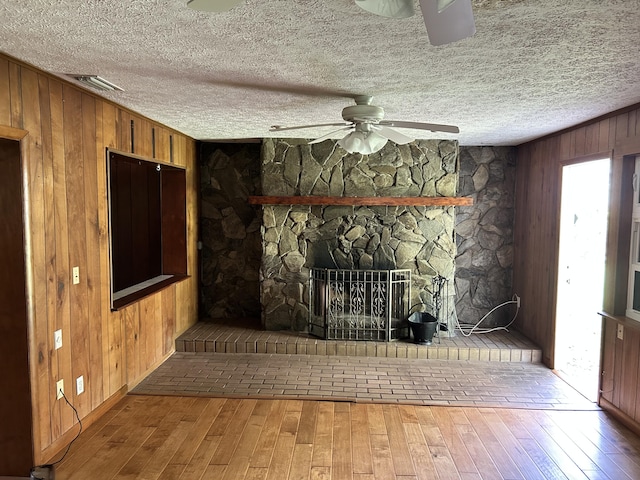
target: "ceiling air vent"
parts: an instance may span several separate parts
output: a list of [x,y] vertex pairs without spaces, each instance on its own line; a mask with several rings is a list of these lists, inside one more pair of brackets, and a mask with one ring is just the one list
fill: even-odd
[[71,74],[73,75],[68,75],[88,87],[98,90],[103,91],[125,91],[122,88],[96,75],[75,75]]

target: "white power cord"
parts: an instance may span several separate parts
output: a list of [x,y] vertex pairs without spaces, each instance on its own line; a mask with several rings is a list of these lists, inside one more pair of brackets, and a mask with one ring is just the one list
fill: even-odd
[[[518,314],[520,307],[520,298],[517,294],[513,294],[512,300],[504,302],[494,307],[487,313],[473,326],[466,325],[463,327],[456,316],[457,329],[461,332],[463,336],[467,337],[474,333],[480,334],[503,330],[508,332],[508,329],[514,322]],[[512,319],[506,326],[502,326],[490,328],[479,328],[479,325],[492,313],[499,308],[511,304],[516,304],[516,311]],[[468,327],[468,331],[464,329]]]

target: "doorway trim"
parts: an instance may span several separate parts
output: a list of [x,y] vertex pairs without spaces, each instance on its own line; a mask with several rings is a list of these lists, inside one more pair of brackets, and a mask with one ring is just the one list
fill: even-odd
[[[557,293],[560,264],[559,251],[561,218],[558,210],[556,217],[555,228],[555,239],[556,243],[554,263],[554,270],[553,284],[549,287],[553,289],[553,309],[549,335],[551,348],[548,354],[548,363],[544,362],[551,370],[555,369],[555,338],[557,325],[556,310],[558,299]],[[557,162],[558,175],[557,173],[556,197],[559,206],[562,191],[563,169],[566,166],[607,158],[611,160],[610,177],[610,189],[612,180],[611,175],[614,167],[612,151],[603,151],[597,153],[576,157],[566,160]],[[610,209],[612,199],[610,192],[609,204]],[[605,286],[606,284],[606,266],[605,264]],[[605,250],[608,252],[608,242]],[[607,233],[607,243],[609,237]]]
[[[22,181],[22,191],[23,227],[25,262],[25,287],[27,318],[27,329],[29,356],[28,360],[30,365],[36,365],[38,360],[37,355],[38,350],[34,335],[34,312],[33,305],[34,293],[32,263],[31,261],[32,251],[30,232],[30,206],[28,164],[28,150],[27,145],[30,131],[5,125],[0,125],[0,138],[17,141],[19,142],[20,158],[20,166]],[[32,454],[36,463],[42,463],[39,422],[36,411],[32,407]],[[30,385],[35,385],[38,379],[35,374],[35,369],[29,367]],[[31,402],[33,406],[37,400],[33,388],[30,388]]]
[[[599,373],[601,366],[602,347],[600,342],[594,348],[594,353],[595,383],[593,392],[582,391],[578,385],[573,383],[574,379],[568,371],[562,370],[567,364],[559,365],[562,347],[566,348],[565,341],[558,341],[563,337],[560,333],[563,320],[559,315],[561,302],[566,300],[566,295],[561,295],[562,288],[561,283],[564,273],[560,271],[566,263],[562,262],[563,258],[563,252],[566,260],[566,244],[563,251],[563,239],[566,234],[563,223],[566,198],[565,182],[569,167],[584,166],[594,162],[607,163],[608,167],[608,179],[603,187],[606,188],[606,202],[598,208],[604,208],[604,221],[601,225],[603,238],[602,249],[602,276],[600,277],[602,292],[599,304],[593,311],[593,320],[597,323],[598,315],[602,310],[604,301],[604,282],[606,262],[608,231],[608,213],[611,207],[611,193],[610,186],[611,182],[612,160],[611,154],[597,154],[574,158],[568,161],[560,162],[558,187],[559,210],[557,221],[557,238],[558,242],[555,287],[555,306],[553,322],[553,351],[552,355],[553,361],[552,368],[555,373],[569,383],[584,396],[596,402],[599,389]],[[598,322],[596,326],[587,328],[601,329],[598,337],[602,338],[602,322]],[[561,356],[566,362],[565,353]]]

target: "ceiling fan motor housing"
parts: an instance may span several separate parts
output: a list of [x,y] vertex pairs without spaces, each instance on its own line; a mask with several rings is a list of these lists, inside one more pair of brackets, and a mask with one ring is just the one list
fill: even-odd
[[382,120],[384,116],[384,112],[383,108],[371,105],[356,105],[345,107],[342,111],[342,116],[345,121],[355,123],[377,123]]

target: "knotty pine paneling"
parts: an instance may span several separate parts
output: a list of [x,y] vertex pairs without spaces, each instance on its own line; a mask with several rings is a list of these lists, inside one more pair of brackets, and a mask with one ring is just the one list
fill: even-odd
[[516,170],[516,215],[514,229],[514,266],[513,289],[522,298],[521,309],[515,325],[519,330],[542,347],[544,363],[552,367],[554,362],[553,355],[555,324],[556,286],[557,276],[561,175],[562,166],[574,162],[602,157],[610,157],[616,142],[636,135],[636,126],[639,115],[637,107],[606,118],[596,120],[563,132],[518,146]]
[[[28,222],[28,254],[26,259],[29,279],[31,391],[35,458],[38,463],[48,461],[70,441],[77,428],[73,412],[62,400],[56,400],[55,382],[63,378],[66,395],[89,424],[111,397],[122,394],[123,387],[134,385],[173,351],[174,338],[197,321],[197,202],[194,140],[116,105],[91,93],[4,55],[0,55],[0,125],[29,131],[23,142]],[[118,312],[110,311],[107,184],[106,179],[106,148],[114,148],[169,162],[172,155],[175,164],[187,167],[188,267],[190,277]],[[53,334],[59,328],[63,333],[63,346],[56,351],[53,346]],[[76,265],[80,271],[80,284],[72,285],[71,272]],[[76,377],[84,376],[84,393],[76,395]],[[131,124],[133,120],[133,146]]]
[[0,57],[0,125],[11,126],[11,95],[9,79],[9,60]]

